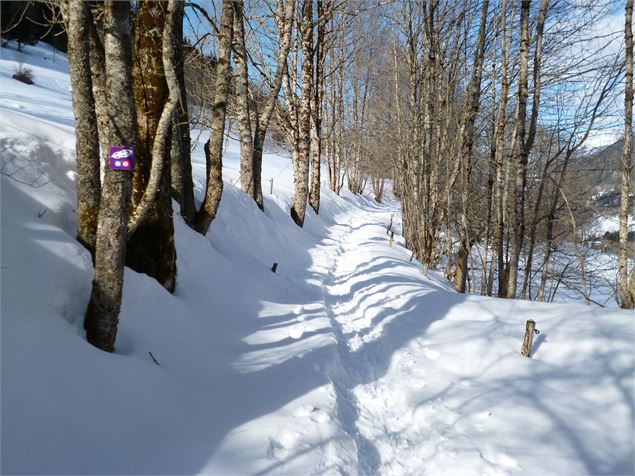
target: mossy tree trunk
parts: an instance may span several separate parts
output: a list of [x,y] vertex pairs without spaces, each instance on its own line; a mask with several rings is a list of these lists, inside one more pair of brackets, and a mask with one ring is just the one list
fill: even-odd
[[[170,151],[168,147],[153,151],[158,123],[169,95],[163,64],[162,38],[167,14],[167,3],[143,0],[137,3],[134,32],[133,74],[136,103],[136,111],[138,134],[135,150],[135,169],[133,177],[132,204],[133,209],[139,206],[148,185],[153,161],[167,161]],[[172,214],[170,171],[170,167],[163,167],[156,196],[145,217],[129,237],[126,258],[126,264],[136,271],[147,274],[155,279],[170,292],[174,291],[176,280],[176,255]]]

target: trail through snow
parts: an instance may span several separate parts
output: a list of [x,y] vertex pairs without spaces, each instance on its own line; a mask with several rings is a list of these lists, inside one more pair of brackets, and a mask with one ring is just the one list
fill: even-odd
[[[146,276],[127,269],[115,353],[107,354],[87,344],[82,326],[93,272],[90,254],[76,241],[74,132],[66,57],[43,45],[25,46],[20,53],[12,42],[0,50],[0,157],[2,205],[1,396],[1,472],[29,474],[400,475],[530,475],[633,474],[635,333],[633,313],[574,304],[545,304],[456,294],[441,273],[424,274],[402,244],[399,204],[389,198],[385,205],[344,191],[340,198],[323,187],[320,215],[308,210],[304,229],[298,228],[288,216],[294,190],[289,157],[267,152],[263,161],[263,183],[275,178],[274,193],[265,195],[265,213],[233,184],[240,174],[238,142],[229,139],[223,160],[225,185],[219,212],[207,236],[196,234],[174,213],[178,276],[174,295]],[[526,320],[532,318],[539,329],[532,360],[519,355]],[[202,199],[205,163],[201,141],[192,153],[196,198]],[[27,86],[10,78],[20,62],[34,69],[35,85]],[[386,229],[393,217],[395,237],[392,247]]]

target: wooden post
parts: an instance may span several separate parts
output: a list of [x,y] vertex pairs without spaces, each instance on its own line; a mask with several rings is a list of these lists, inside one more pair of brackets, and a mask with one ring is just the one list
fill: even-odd
[[271,178],[270,181],[270,195],[274,194],[273,193],[273,178]]
[[271,270],[274,274],[276,272],[278,264],[277,262],[274,262],[272,267]]
[[521,351],[521,355],[530,358],[531,356],[531,349],[533,340],[533,336],[535,332],[535,320],[526,320],[526,326],[525,333],[522,347]]

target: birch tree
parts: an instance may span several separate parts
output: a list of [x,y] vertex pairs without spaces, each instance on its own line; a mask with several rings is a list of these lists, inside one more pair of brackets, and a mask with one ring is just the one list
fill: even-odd
[[628,274],[628,258],[629,254],[628,235],[629,196],[633,187],[632,182],[632,122],[633,100],[633,34],[632,30],[633,0],[627,0],[625,11],[625,43],[626,47],[625,56],[626,69],[625,82],[625,122],[623,147],[621,157],[621,179],[619,245],[619,302],[621,307],[625,309],[633,309],[635,300],[635,265],[631,271],[630,284]]

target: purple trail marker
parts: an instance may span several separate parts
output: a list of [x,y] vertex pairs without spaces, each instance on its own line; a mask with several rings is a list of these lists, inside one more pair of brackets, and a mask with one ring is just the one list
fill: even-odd
[[134,169],[134,147],[130,146],[129,147],[123,146],[110,146],[110,159],[109,161],[111,170],[126,171],[130,171]]

